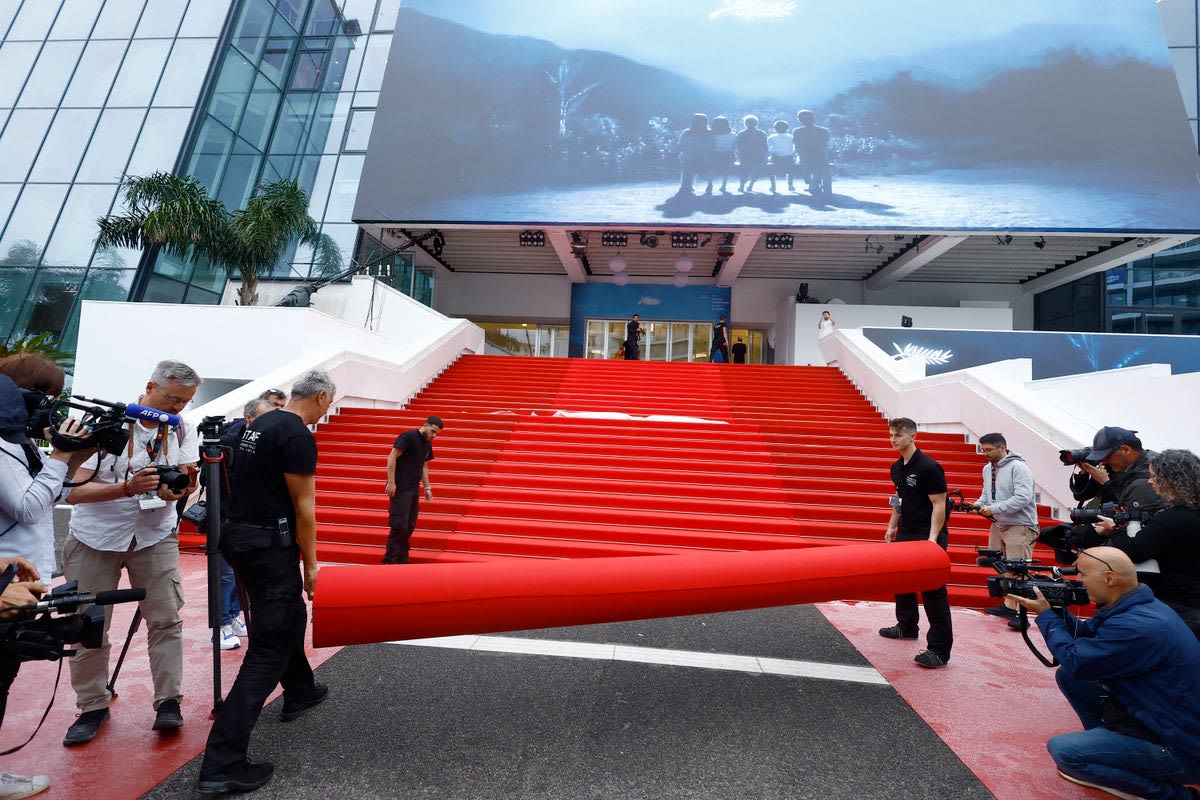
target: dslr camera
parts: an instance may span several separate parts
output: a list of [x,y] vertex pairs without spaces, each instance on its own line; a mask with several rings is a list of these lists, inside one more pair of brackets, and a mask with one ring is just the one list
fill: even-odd
[[[37,603],[16,608],[13,615],[0,620],[0,650],[23,661],[46,660],[58,660],[72,654],[66,646],[77,643],[84,648],[98,648],[103,639],[105,606],[125,602],[144,600],[145,590],[140,588],[99,592],[95,594],[78,592],[75,580],[56,588]],[[88,606],[81,612],[77,612],[81,606]]]
[[1059,451],[1060,462],[1066,466],[1071,466],[1082,463],[1098,464],[1101,459],[1092,459],[1090,456],[1091,450],[1088,448],[1080,448],[1078,449],[1063,449]]
[[1036,597],[1034,589],[1038,589],[1052,607],[1059,608],[1071,605],[1083,605],[1091,601],[1085,589],[1079,581],[1070,580],[1066,576],[1076,574],[1076,569],[1046,566],[1035,560],[1023,559],[1004,559],[1001,551],[979,548],[977,563],[981,566],[990,566],[1000,574],[989,577],[987,583],[989,596],[999,598],[1011,594],[1032,599]]
[[979,510],[980,506],[976,504],[966,502],[960,488],[947,492],[947,502],[949,510],[954,511],[974,513]]

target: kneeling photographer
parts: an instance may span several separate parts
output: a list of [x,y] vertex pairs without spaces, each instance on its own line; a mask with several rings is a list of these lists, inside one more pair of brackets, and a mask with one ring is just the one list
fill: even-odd
[[1049,649],[1061,664],[1056,676],[1058,685],[1080,719],[1085,730],[1052,737],[1046,744],[1062,778],[1124,797],[1161,798],[1191,798],[1187,784],[1200,781],[1200,643],[1174,611],[1154,597],[1152,589],[1139,583],[1132,560],[1114,547],[1096,547],[1080,551],[1076,564],[1081,582],[1098,608],[1095,617],[1083,621],[1064,609],[1053,611],[1040,590],[1034,589],[1035,598],[1008,595],[1037,618],[1037,624]]
[[1159,599],[1177,612],[1196,635],[1200,638],[1200,458],[1188,450],[1168,449],[1153,456],[1149,463],[1149,484],[1167,506],[1139,525],[1132,521],[1122,528],[1116,525],[1113,518],[1101,515],[1093,527],[1099,536],[1108,537],[1108,544],[1122,551],[1136,564],[1140,579],[1154,590]]

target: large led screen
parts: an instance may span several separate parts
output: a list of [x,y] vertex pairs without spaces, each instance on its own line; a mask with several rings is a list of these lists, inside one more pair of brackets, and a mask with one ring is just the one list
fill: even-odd
[[1145,0],[606,0],[404,0],[399,16],[354,213],[359,222],[553,224],[678,224],[849,229],[1200,232],[1199,163],[1155,3]]

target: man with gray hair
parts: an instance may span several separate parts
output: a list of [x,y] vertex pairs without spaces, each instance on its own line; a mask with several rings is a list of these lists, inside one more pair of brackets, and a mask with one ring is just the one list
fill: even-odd
[[[131,585],[145,589],[146,596],[139,606],[146,626],[156,714],[153,729],[165,734],[176,730],[184,724],[180,709],[183,660],[182,620],[179,613],[183,600],[179,570],[176,502],[195,488],[200,450],[195,427],[182,424],[175,429],[148,421],[132,425],[128,445],[117,456],[101,450],[82,465],[75,478],[83,483],[73,489],[67,501],[75,507],[70,522],[70,533],[63,547],[63,569],[67,580],[77,580],[81,590],[94,593],[116,589],[122,570],[127,571]],[[64,746],[91,742],[108,716],[111,691],[107,688],[110,647],[107,636],[112,609],[106,609],[104,638],[99,649],[79,649],[69,664],[79,715],[63,739]],[[137,403],[178,415],[191,400],[202,382],[200,376],[188,365],[170,360],[158,362]],[[159,466],[173,466],[189,474],[191,484],[179,492],[160,481]]]
[[261,414],[245,428],[233,453],[232,466],[237,479],[233,482],[228,524],[219,543],[223,556],[235,569],[249,597],[252,614],[248,649],[237,677],[219,711],[208,739],[196,789],[205,794],[254,791],[270,781],[274,767],[269,763],[251,763],[247,758],[250,735],[267,698],[276,685],[283,686],[282,722],[291,722],[327,697],[328,686],[316,683],[304,650],[307,610],[302,593],[312,598],[317,577],[315,503],[316,439],[308,428],[328,412],[336,391],[327,373],[310,370],[293,384],[288,404],[274,412]]

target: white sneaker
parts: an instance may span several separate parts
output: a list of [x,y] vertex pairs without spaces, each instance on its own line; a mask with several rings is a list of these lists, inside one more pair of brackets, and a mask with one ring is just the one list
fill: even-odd
[[220,642],[220,649],[225,650],[230,650],[240,648],[241,644],[231,625],[223,625],[220,630],[221,635]]
[[230,624],[230,626],[237,637],[244,638],[248,636],[248,629],[243,617],[240,613]]
[[36,795],[48,789],[50,785],[50,778],[43,775],[23,776],[0,771],[0,800],[18,800]]

